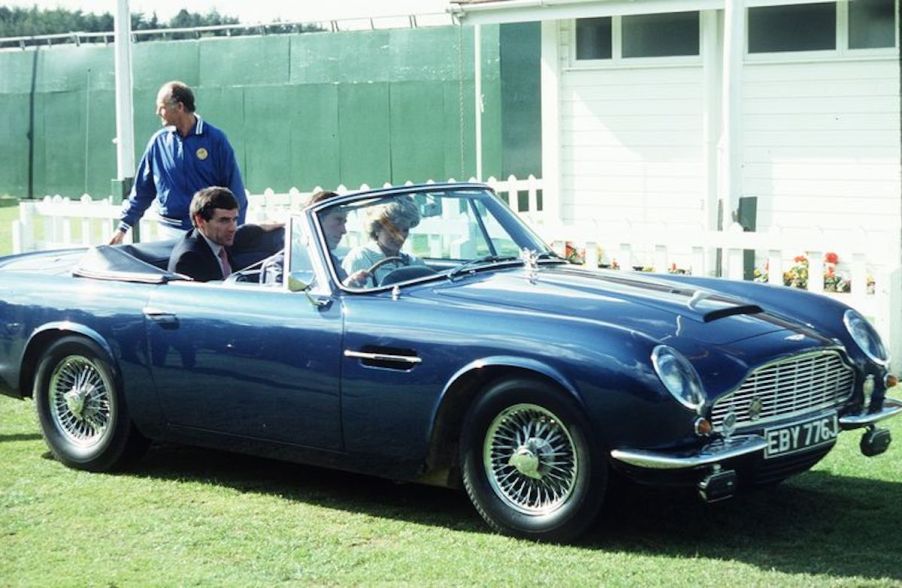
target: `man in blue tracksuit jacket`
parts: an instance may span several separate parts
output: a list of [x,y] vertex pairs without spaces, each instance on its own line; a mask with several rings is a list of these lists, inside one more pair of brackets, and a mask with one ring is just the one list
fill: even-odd
[[239,224],[244,224],[247,208],[247,201],[244,187],[232,147],[224,133],[211,125],[196,114],[194,96],[190,87],[180,81],[171,81],[161,86],[156,99],[156,112],[165,126],[150,139],[136,171],[135,182],[128,200],[124,203],[119,225],[110,240],[110,244],[121,243],[127,231],[141,218],[148,207],[157,200],[161,217],[160,234],[163,238],[181,236],[192,227],[189,212],[189,205],[195,192],[210,186],[228,187],[239,201]]

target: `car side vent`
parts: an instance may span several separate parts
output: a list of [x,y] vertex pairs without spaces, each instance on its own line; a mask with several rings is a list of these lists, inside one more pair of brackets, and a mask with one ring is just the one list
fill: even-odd
[[742,314],[755,314],[763,312],[762,308],[756,305],[737,305],[739,306],[734,306],[722,308],[706,313],[703,317],[704,322],[710,322],[730,316]]

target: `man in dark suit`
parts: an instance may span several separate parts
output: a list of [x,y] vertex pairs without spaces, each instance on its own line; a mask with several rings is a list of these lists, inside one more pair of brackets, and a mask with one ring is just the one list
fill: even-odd
[[199,190],[193,196],[189,210],[193,228],[178,242],[171,253],[168,267],[169,271],[185,275],[197,281],[223,280],[232,272],[229,249],[233,244],[238,227],[239,206],[236,198],[228,188],[214,186]]

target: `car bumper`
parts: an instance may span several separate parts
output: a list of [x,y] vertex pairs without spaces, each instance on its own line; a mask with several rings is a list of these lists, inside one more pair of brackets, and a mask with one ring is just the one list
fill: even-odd
[[892,398],[886,397],[883,401],[883,405],[881,410],[873,412],[864,412],[860,414],[852,415],[847,415],[840,417],[839,422],[841,429],[848,430],[870,426],[878,422],[902,413],[902,401]]
[[[735,435],[728,439],[715,440],[698,449],[686,451],[652,451],[639,449],[621,448],[612,450],[610,455],[615,460],[633,467],[651,470],[682,470],[714,465],[747,455],[762,452],[767,448],[767,442],[763,435]],[[838,419],[841,431],[871,426],[878,422],[902,413],[902,401],[887,397],[881,410],[871,413],[843,416]]]

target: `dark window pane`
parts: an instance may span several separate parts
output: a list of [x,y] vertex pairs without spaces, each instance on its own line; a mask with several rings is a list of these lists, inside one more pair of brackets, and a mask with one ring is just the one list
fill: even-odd
[[699,55],[699,12],[681,12],[674,13],[626,16],[622,17],[622,57],[651,57],[693,55]]
[[748,8],[748,40],[750,53],[795,51],[830,50],[836,49],[836,4],[832,2],[826,3]]
[[894,0],[850,0],[849,5],[849,46],[854,49],[865,48],[895,47],[895,33]]
[[611,17],[576,19],[576,56],[577,60],[608,59],[612,58],[612,46]]

